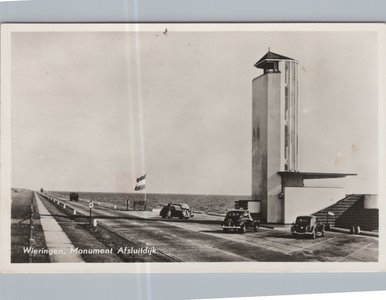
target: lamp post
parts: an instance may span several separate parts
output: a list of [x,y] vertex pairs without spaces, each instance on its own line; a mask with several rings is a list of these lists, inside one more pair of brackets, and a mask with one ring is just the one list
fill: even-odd
[[332,216],[334,216],[334,213],[330,211],[327,211],[327,216],[326,221],[327,225],[326,223],[326,228],[328,231],[331,227],[329,223],[329,218],[330,214]]
[[92,216],[93,202],[90,202],[89,205],[89,221],[90,231],[92,227]]

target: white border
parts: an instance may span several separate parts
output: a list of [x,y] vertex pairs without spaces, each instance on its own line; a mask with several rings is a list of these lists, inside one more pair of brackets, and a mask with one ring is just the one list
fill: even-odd
[[[1,194],[0,209],[0,268],[1,272],[36,273],[66,273],[71,272],[75,273],[96,272],[108,273],[137,272],[146,273],[150,272],[159,273],[188,273],[219,272],[223,273],[244,272],[355,272],[386,271],[386,260],[384,232],[385,222],[384,213],[386,209],[386,204],[383,200],[385,195],[384,180],[384,151],[385,147],[384,130],[385,123],[382,119],[385,115],[384,94],[384,87],[386,83],[386,60],[385,56],[386,34],[384,24],[357,24],[339,23],[317,24],[313,23],[283,24],[242,24],[238,23],[214,24],[176,24],[149,24],[142,23],[138,24],[1,24],[1,134],[0,139],[1,145],[0,160],[1,164],[0,179]],[[379,103],[379,189],[380,227],[379,250],[379,262],[373,263],[324,262],[320,263],[308,262],[267,262],[183,263],[94,263],[78,264],[74,263],[16,264],[10,264],[10,220],[11,176],[11,88],[11,36],[13,32],[99,32],[128,31],[163,31],[166,27],[169,32],[210,31],[305,31],[357,31],[364,32],[368,31],[377,32],[379,37],[379,44],[378,53],[380,64],[378,71]]]

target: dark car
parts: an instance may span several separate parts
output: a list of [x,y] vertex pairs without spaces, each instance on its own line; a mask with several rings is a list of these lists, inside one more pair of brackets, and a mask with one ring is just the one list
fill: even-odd
[[250,214],[249,211],[245,210],[231,210],[233,211],[228,211],[223,222],[222,221],[221,228],[222,228],[224,232],[235,231],[237,231],[241,233],[245,233],[247,231],[257,231],[260,225],[260,221],[258,220],[253,219]]
[[167,205],[163,206],[163,207],[160,212],[160,216],[163,218],[168,218],[177,217],[180,219],[184,219],[186,220],[194,216],[194,213],[187,204],[181,203],[170,203]]
[[299,236],[310,237],[314,239],[318,236],[323,237],[325,234],[325,225],[317,221],[317,218],[314,216],[297,216],[296,221],[291,228],[291,233],[295,236]]
[[74,193],[70,193],[69,197],[70,201],[79,201],[79,197],[78,193],[72,192]]

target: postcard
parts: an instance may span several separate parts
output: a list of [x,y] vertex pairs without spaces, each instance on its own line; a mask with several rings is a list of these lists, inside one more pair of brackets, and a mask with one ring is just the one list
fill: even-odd
[[1,191],[0,214],[1,272],[204,272],[385,271],[384,201],[383,174],[384,170],[385,24],[175,24],[1,24]]

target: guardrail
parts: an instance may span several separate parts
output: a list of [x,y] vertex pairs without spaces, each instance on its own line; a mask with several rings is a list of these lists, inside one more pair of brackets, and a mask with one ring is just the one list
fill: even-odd
[[97,221],[96,219],[92,219],[91,214],[89,215],[80,212],[75,208],[67,203],[65,203],[57,199],[56,196],[53,196],[49,194],[37,193],[45,199],[49,201],[53,204],[58,208],[65,212],[68,218],[73,220],[74,219],[78,217],[81,218],[86,218],[89,220],[86,222],[77,222],[77,224],[88,224],[90,225],[90,229],[96,229],[97,225]]
[[[35,233],[35,227],[34,223],[35,211],[34,200],[36,196],[36,193],[33,193],[33,196],[31,197],[30,212],[30,229],[28,246],[31,248],[34,248],[35,244],[35,237],[34,239]],[[33,251],[30,251],[28,255],[28,261],[30,264],[33,260]]]
[[75,217],[77,216],[82,217],[86,217],[86,215],[82,214],[75,208],[70,205],[59,200],[55,197],[52,196],[48,194],[37,193],[45,199],[49,201],[57,207],[65,212],[69,215]]
[[[129,211],[128,206],[129,205],[123,206],[124,205],[111,204],[111,205],[104,203],[100,201],[94,201],[84,198],[79,197],[78,203],[79,202],[88,203],[93,202],[94,206],[98,206],[102,208],[105,208],[114,210]],[[59,199],[62,201],[67,201],[70,199],[68,198],[60,197],[56,195],[48,194],[44,194],[43,196]]]
[[[129,200],[127,199],[125,204],[111,204],[101,201],[94,201],[81,197],[80,196],[78,202],[84,202],[86,203],[93,202],[95,206],[100,206],[98,207],[105,208],[114,210],[127,211],[136,211],[138,207],[139,208],[143,208],[138,210],[149,210],[147,206],[147,205],[146,201],[142,200]],[[68,197],[64,198],[63,196],[54,195],[45,193],[47,194],[46,195],[59,199],[68,201],[70,199]]]

